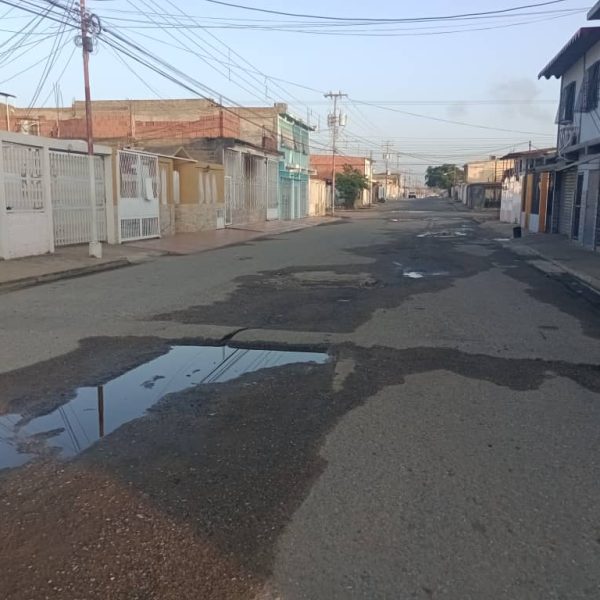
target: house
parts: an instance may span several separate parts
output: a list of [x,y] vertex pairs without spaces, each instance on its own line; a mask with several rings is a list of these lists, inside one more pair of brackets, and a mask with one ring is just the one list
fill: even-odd
[[277,142],[276,149],[280,152],[279,169],[279,204],[277,212],[273,207],[269,207],[268,218],[290,220],[307,217],[309,213],[310,142],[310,132],[315,129],[290,113],[285,103],[276,103],[271,107],[238,107],[230,109],[240,118],[241,139],[265,147],[264,138],[275,133]]
[[500,213],[500,220],[507,223],[518,224],[532,232],[543,232],[549,229],[547,221],[552,209],[551,201],[553,189],[553,174],[548,171],[539,171],[538,168],[548,163],[555,158],[556,148],[545,148],[509,153],[501,158],[508,168],[504,171],[502,182],[502,195]]
[[95,193],[95,205],[93,210],[90,180],[89,160],[86,142],[74,140],[65,140],[8,132],[0,132],[0,259],[9,259],[51,253],[59,246],[92,242],[92,230],[95,212],[97,240],[110,242],[116,239],[113,194],[112,147],[94,145]]
[[470,162],[464,165],[465,177],[465,183],[501,183],[505,171],[511,167],[511,162],[508,160],[499,159],[495,156],[490,156],[488,160],[483,160]]
[[[336,174],[344,172],[345,167],[349,166],[358,171],[366,178],[369,183],[369,189],[363,190],[360,198],[357,202],[357,206],[368,206],[372,204],[373,200],[373,167],[374,161],[368,157],[350,156],[336,156]],[[313,176],[320,180],[325,181],[330,187],[331,185],[333,170],[333,158],[331,154],[311,154],[310,159],[310,165],[312,170]]]
[[[222,216],[225,226],[235,226],[267,221],[269,209],[278,211],[278,182],[280,154],[276,151],[267,150],[236,138],[220,138],[200,138],[187,140],[178,146],[168,146],[151,144],[147,147],[158,153],[184,155],[199,162],[202,167],[214,170],[216,165],[220,165],[222,181],[217,187],[223,189],[222,200],[217,196],[216,201],[225,210]],[[216,228],[219,213],[215,205],[211,223],[206,222],[206,228]]]
[[[560,99],[557,117],[557,159],[551,169],[554,178],[551,208],[550,231],[563,234],[589,249],[596,249],[600,244],[600,209],[598,198],[600,183],[600,123],[599,102],[600,80],[600,27],[582,27],[576,33],[540,73],[539,77],[560,79]],[[588,20],[600,20],[600,1],[588,12]]]
[[195,160],[181,147],[149,151],[132,148],[114,149],[114,170],[115,174],[114,193],[117,219],[118,243],[123,242],[175,234],[201,231],[224,227],[224,188],[223,166],[216,164]]
[[405,178],[402,174],[396,173],[375,173],[373,176],[373,201],[377,201],[393,199],[399,199],[407,196],[408,192],[406,186]]

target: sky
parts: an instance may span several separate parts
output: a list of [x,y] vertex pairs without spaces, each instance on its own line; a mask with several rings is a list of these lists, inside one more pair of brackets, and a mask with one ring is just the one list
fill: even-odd
[[[352,24],[333,20],[282,16],[237,8],[203,0],[88,0],[89,10],[99,17],[104,30],[90,61],[93,99],[196,97],[195,91],[229,104],[266,105],[278,101],[288,102],[291,111],[319,128],[313,135],[313,152],[325,151],[331,140],[326,121],[331,102],[322,95],[331,90],[347,94],[340,105],[347,118],[339,146],[341,154],[372,154],[381,170],[384,148],[389,148],[390,168],[421,175],[427,166],[447,162],[460,163],[520,148],[554,146],[558,82],[537,79],[537,74],[585,21],[591,1],[563,0],[502,15],[443,21]],[[60,37],[61,24],[41,18],[6,5],[0,7],[0,90],[17,95],[17,106],[64,104],[83,97],[80,49],[75,46],[76,31],[67,27]],[[388,0],[306,0],[296,3],[280,0],[230,0],[233,5],[338,18],[375,19],[415,19],[508,9],[544,0],[399,0],[393,3]],[[195,89],[190,91],[139,64],[110,46],[109,30],[180,70],[175,77]],[[46,0],[25,0],[16,4],[37,7],[47,5]],[[31,35],[14,34],[25,26]]]

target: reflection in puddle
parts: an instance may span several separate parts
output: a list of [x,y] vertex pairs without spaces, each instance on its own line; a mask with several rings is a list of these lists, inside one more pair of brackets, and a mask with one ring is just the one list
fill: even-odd
[[205,346],[174,346],[167,353],[116,378],[103,386],[78,388],[74,398],[51,413],[29,420],[18,414],[0,415],[0,469],[22,465],[37,455],[51,453],[66,457],[74,456],[104,436],[110,434],[122,424],[137,418],[167,394],[181,391],[198,385],[230,381],[250,372],[296,363],[326,363],[329,359],[327,354],[321,353],[263,350]]

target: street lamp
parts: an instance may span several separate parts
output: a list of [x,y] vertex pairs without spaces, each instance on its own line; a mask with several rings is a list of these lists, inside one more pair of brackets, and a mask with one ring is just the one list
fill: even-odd
[[0,92],[0,96],[4,97],[6,110],[6,123],[7,131],[10,131],[10,119],[9,108],[8,99],[11,98],[16,98],[16,96],[12,94],[4,92]]

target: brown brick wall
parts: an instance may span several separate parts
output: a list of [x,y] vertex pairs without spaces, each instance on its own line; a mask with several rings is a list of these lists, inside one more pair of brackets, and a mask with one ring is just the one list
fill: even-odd
[[[332,155],[311,155],[310,160],[310,164],[311,168],[317,171],[316,179],[329,179],[332,175]],[[358,157],[336,156],[336,173],[342,173],[345,165],[349,165],[358,170],[364,175],[366,174],[366,163],[367,159],[364,157]]]

